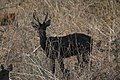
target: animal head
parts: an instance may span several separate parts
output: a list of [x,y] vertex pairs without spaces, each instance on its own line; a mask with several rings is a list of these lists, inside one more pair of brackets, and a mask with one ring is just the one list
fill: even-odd
[[38,16],[37,17],[36,12],[34,12],[33,15],[33,17],[35,21],[31,22],[31,23],[33,27],[34,28],[39,31],[45,31],[48,26],[50,26],[51,20],[49,20],[51,19],[47,20],[48,16],[48,13],[47,13],[43,22],[43,23],[40,22]]
[[9,80],[9,72],[13,70],[12,64],[10,64],[6,70],[3,65],[1,65],[0,76],[0,80]]

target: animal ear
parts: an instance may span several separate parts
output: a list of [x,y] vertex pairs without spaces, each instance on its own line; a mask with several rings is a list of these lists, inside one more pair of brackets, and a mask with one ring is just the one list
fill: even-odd
[[45,25],[47,26],[45,27],[50,26],[51,20],[47,20],[49,21],[46,21]]
[[13,69],[13,68],[12,64],[10,64],[7,69],[8,71],[12,71]]
[[1,63],[1,68],[3,71],[4,67]]
[[34,28],[38,29],[39,28],[38,24],[34,23],[36,22],[31,22],[31,23],[33,27]]

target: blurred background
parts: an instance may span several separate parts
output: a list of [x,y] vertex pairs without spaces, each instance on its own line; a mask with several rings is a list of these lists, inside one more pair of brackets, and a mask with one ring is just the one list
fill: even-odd
[[62,73],[59,67],[59,65],[57,61],[56,62],[56,71],[55,75],[52,75],[50,66],[50,60],[46,57],[45,53],[39,45],[39,38],[37,33],[33,28],[31,25],[31,21],[33,21],[33,19],[32,15],[34,11],[35,10],[36,10],[38,17],[42,23],[45,17],[44,13],[47,12],[49,13],[49,19],[51,19],[51,26],[47,28],[46,33],[47,33],[47,37],[52,36],[63,36],[74,33],[76,32],[85,34],[91,36],[93,39],[93,48],[91,56],[90,54],[90,59],[92,63],[90,66],[85,67],[81,70],[76,64],[77,62],[76,57],[72,57],[64,59],[65,67],[65,68],[69,69],[70,73],[69,80],[120,80],[120,25],[120,0],[0,0],[0,64],[4,64],[6,66],[10,64],[13,64],[13,71],[10,72],[10,78],[13,80],[62,80]]

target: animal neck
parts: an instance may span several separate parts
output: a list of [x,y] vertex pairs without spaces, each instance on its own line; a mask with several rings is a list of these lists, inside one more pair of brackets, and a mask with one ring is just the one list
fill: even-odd
[[6,75],[2,76],[0,76],[0,80],[9,80],[9,75],[4,76]]
[[47,37],[46,36],[46,31],[45,30],[39,33],[40,35],[39,34],[40,38],[40,44],[43,50],[45,50]]

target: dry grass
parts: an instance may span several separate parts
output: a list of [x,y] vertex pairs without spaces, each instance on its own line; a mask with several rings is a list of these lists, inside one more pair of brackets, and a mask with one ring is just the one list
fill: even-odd
[[0,12],[5,13],[15,13],[16,15],[16,19],[13,24],[5,26],[0,26],[0,63],[7,65],[11,63],[12,63],[14,67],[13,69],[14,69],[10,74],[10,78],[14,80],[61,80],[61,72],[59,68],[59,64],[56,62],[57,63],[56,67],[56,75],[51,75],[50,64],[49,59],[45,57],[44,51],[40,48],[38,35],[33,29],[30,23],[33,20],[32,15],[33,11],[36,10],[38,15],[40,19],[40,21],[43,21],[44,17],[43,13],[47,11],[49,14],[49,18],[51,18],[51,25],[47,30],[47,36],[61,36],[71,34],[77,32],[83,33],[92,36],[94,43],[92,54],[91,53],[90,59],[92,63],[91,66],[86,67],[81,70],[77,65],[74,65],[78,62],[77,61],[75,57],[68,58],[70,59],[65,59],[65,67],[69,69],[71,73],[70,74],[70,79],[68,80],[120,80],[120,55],[119,57],[120,51],[120,0],[66,0],[0,0]]

